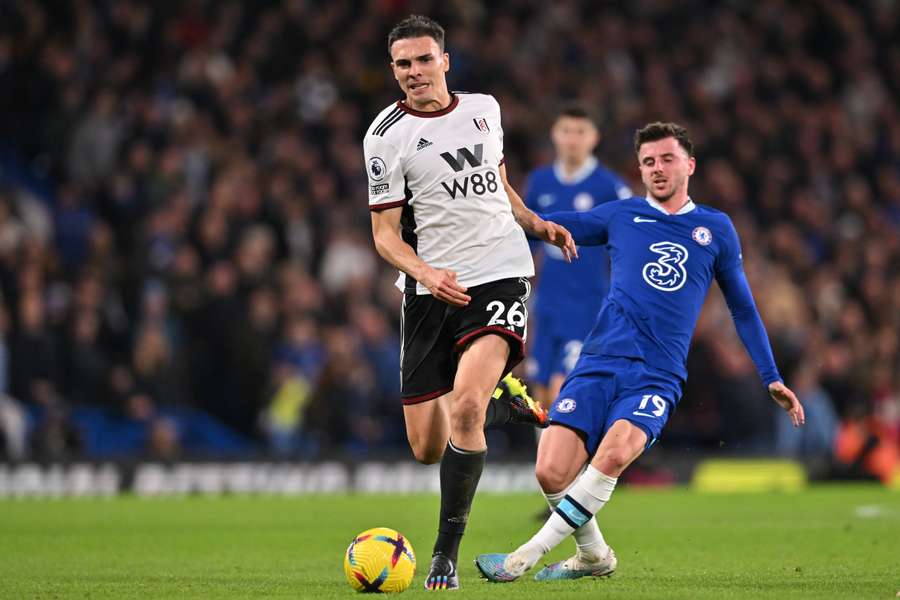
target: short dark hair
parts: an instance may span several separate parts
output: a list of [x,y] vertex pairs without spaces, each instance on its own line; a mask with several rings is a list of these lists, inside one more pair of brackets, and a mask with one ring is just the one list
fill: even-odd
[[388,47],[389,55],[393,43],[401,39],[407,39],[427,36],[433,38],[443,53],[444,49],[445,37],[445,32],[442,26],[432,19],[428,17],[420,15],[410,15],[410,16],[396,24],[388,35]]
[[588,107],[583,104],[575,102],[570,102],[563,105],[557,113],[556,120],[565,117],[580,119],[586,119],[596,126],[597,125],[597,121],[592,111]]
[[634,144],[635,152],[639,153],[640,147],[645,143],[656,141],[671,137],[675,138],[678,143],[687,153],[689,157],[694,157],[694,147],[685,128],[675,123],[669,122],[653,122],[636,131],[634,138]]

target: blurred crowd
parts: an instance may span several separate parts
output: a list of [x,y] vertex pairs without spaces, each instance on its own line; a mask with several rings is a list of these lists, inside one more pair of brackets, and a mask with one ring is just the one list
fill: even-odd
[[728,211],[742,236],[747,270],[785,377],[809,407],[810,427],[798,434],[783,427],[739,341],[718,293],[712,294],[695,336],[687,392],[662,441],[669,448],[716,448],[801,455],[836,455],[844,464],[878,470],[897,461],[900,396],[900,10],[894,1],[831,2],[650,0],[629,3],[376,1],[189,1],[14,0],[0,5],[0,369],[0,428],[12,457],[273,452],[286,457],[402,448],[405,439],[399,400],[399,293],[391,286],[396,274],[375,254],[371,239],[361,138],[372,117],[400,95],[388,68],[385,36],[393,23],[412,12],[430,15],[446,26],[451,88],[493,93],[503,108],[507,168],[514,185],[521,186],[529,170],[552,159],[548,121],[563,101],[576,99],[596,109],[603,135],[598,156],[641,191],[631,144],[632,131],[650,120],[674,120],[687,126],[698,149],[698,169],[690,184],[694,200]]

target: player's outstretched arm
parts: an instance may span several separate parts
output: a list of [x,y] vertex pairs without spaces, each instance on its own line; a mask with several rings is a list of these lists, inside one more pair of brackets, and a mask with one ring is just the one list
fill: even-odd
[[736,326],[739,336],[755,364],[760,376],[767,385],[768,391],[773,400],[787,412],[794,426],[797,427],[805,423],[805,415],[802,406],[794,393],[782,382],[777,369],[766,331],[754,302],[750,288],[743,270],[739,265],[717,274],[717,280],[722,290]]
[[433,268],[418,257],[413,249],[400,236],[399,231],[402,206],[378,211],[371,212],[373,235],[377,252],[388,262],[426,287],[435,298],[455,306],[466,306],[471,299],[466,293],[467,289],[458,283],[456,273],[450,270]]
[[571,262],[572,258],[578,258],[577,248],[570,232],[564,227],[551,221],[547,221],[543,219],[527,207],[524,202],[508,181],[504,164],[499,166],[499,170],[501,179],[510,202],[515,220],[526,233],[560,248],[566,261]]

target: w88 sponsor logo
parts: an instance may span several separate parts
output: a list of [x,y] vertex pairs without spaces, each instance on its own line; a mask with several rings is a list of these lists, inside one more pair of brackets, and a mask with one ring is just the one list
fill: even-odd
[[441,184],[453,200],[459,195],[463,197],[468,196],[470,191],[475,195],[483,195],[487,192],[494,193],[499,189],[498,177],[496,172],[492,170],[484,173],[476,173],[460,178],[455,178],[451,180],[450,185],[446,182],[442,182]]
[[[494,170],[490,170],[483,173],[476,173],[452,179],[449,185],[446,181],[441,184],[453,200],[459,195],[463,197],[469,195],[470,188],[473,195],[482,195],[487,192],[494,193],[499,189],[498,176]],[[454,173],[459,173],[466,169],[467,165],[472,168],[477,168],[483,165],[484,144],[475,144],[473,151],[466,147],[457,149],[455,155],[448,152],[441,153],[441,157],[450,166]]]

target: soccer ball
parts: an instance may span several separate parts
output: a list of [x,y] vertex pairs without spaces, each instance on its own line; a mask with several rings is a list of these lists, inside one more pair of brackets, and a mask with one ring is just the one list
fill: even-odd
[[407,538],[393,529],[382,527],[365,530],[355,537],[345,553],[344,568],[347,579],[351,586],[359,592],[402,592],[409,586],[415,573],[415,555],[412,547]]

